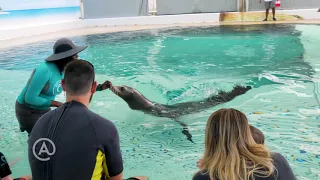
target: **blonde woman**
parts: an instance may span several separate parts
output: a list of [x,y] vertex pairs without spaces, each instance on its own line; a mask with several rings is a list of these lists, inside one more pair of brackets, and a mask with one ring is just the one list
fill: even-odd
[[286,159],[280,153],[272,153],[263,145],[255,142],[251,133],[247,118],[243,113],[235,109],[220,109],[212,114],[209,118],[206,126],[205,139],[205,150],[204,155],[199,166],[200,170],[193,178],[193,180],[294,180],[296,179]]

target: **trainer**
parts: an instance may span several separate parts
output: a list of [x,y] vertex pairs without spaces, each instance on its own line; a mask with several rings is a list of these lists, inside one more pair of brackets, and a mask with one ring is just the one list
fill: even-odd
[[[57,180],[99,180],[103,179],[118,180],[122,180],[123,165],[122,156],[119,143],[119,137],[117,129],[113,123],[88,109],[89,104],[93,95],[96,91],[97,85],[93,66],[88,62],[83,60],[78,60],[70,63],[66,66],[64,78],[62,81],[62,87],[66,94],[66,103],[42,116],[36,123],[30,135],[28,143],[28,153],[32,174],[33,180],[42,180],[46,179]],[[54,145],[50,144],[48,140],[37,142],[41,138],[46,138],[52,141]],[[49,160],[42,160],[39,158],[49,158]],[[48,145],[46,147],[42,146],[44,142]]]
[[[15,106],[16,117],[19,123],[20,128],[21,132],[27,131],[28,135],[29,135],[36,121],[44,114],[50,111],[52,109],[49,107],[58,107],[62,105],[62,102],[55,101],[55,97],[62,92],[61,84],[61,80],[63,76],[63,71],[65,67],[68,63],[73,61],[78,58],[78,53],[82,51],[88,47],[86,46],[77,46],[71,39],[65,38],[60,38],[54,45],[53,50],[53,54],[50,56],[43,62],[34,69],[29,80],[28,81],[18,97],[17,98]],[[98,85],[97,90],[100,91],[107,89],[107,85],[108,81],[107,81],[101,85]]]

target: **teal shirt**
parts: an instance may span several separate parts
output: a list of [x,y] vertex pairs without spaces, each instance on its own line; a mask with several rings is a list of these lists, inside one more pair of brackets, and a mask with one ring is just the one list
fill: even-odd
[[58,68],[55,63],[49,62],[43,62],[34,70],[29,80],[16,100],[21,104],[25,104],[32,108],[42,110],[49,108],[51,104],[51,101],[55,99],[56,95],[60,94],[62,91],[61,80],[63,77],[60,72]]

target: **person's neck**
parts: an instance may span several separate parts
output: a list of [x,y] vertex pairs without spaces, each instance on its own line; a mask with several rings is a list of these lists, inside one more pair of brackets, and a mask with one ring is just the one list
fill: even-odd
[[66,100],[66,102],[76,101],[81,103],[85,105],[87,108],[89,105],[89,98],[88,98],[84,96],[73,96],[67,95]]

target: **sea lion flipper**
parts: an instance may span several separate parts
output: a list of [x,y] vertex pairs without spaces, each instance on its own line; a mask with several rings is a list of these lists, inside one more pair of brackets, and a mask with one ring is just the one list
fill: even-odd
[[188,137],[186,138],[193,143],[194,143],[192,139],[192,136],[188,129],[188,127],[185,123],[181,121],[176,118],[173,118],[174,121],[177,122],[182,126],[183,126],[183,130],[181,132]]
[[188,140],[195,144],[193,140],[192,141],[192,136],[187,128],[183,128],[182,133],[186,135]]

